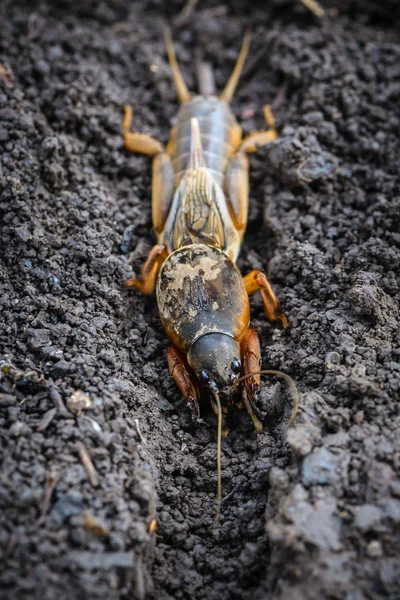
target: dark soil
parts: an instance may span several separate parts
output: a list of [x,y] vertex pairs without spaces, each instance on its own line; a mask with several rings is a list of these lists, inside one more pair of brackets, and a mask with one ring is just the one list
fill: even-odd
[[319,22],[298,0],[276,0],[266,3],[201,1],[186,26],[174,31],[177,53],[190,88],[195,86],[195,49],[212,62],[220,90],[232,69],[246,22],[253,31],[252,51],[233,106],[246,132],[263,126],[262,105],[272,101],[280,133],[279,141],[251,157],[251,202],[249,227],[238,265],[244,274],[252,268],[266,268],[291,322],[285,332],[266,323],[259,297],[253,299],[253,323],[261,337],[264,367],[281,369],[294,377],[301,391],[301,412],[292,429],[285,431],[289,408],[285,389],[273,379],[265,379],[258,403],[266,428],[257,435],[245,413],[234,412],[223,448],[223,510],[219,524],[210,531],[215,508],[216,422],[205,406],[204,421],[196,427],[167,370],[166,343],[154,299],[123,290],[121,282],[138,272],[154,240],[151,228],[151,160],[124,151],[120,130],[123,104],[133,104],[135,128],[166,141],[177,107],[162,37],[162,26],[181,10],[183,2],[109,0],[109,2],[2,2],[0,6],[1,297],[0,494],[0,597],[6,599],[122,598],[191,599],[399,599],[400,593],[399,289],[400,253],[399,181],[400,77],[399,8],[396,1],[327,1],[327,15]]

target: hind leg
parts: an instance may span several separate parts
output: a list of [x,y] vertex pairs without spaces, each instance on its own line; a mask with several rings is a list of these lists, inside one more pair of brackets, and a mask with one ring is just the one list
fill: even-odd
[[152,214],[153,224],[156,234],[160,234],[164,227],[171,205],[173,197],[174,179],[174,173],[172,163],[162,143],[146,134],[136,133],[130,132],[132,117],[132,108],[126,105],[122,128],[125,147],[130,151],[141,153],[154,156],[153,163],[152,186]]
[[146,134],[142,134],[137,132],[130,132],[130,128],[132,120],[132,108],[129,106],[125,106],[124,111],[124,117],[122,125],[124,144],[127,150],[150,155],[156,155],[165,152],[163,144],[154,138]]
[[269,143],[270,143],[276,139],[278,135],[275,126],[275,119],[273,115],[271,107],[268,105],[264,105],[264,115],[267,125],[267,130],[253,132],[246,136],[238,149],[247,153],[257,152],[258,148]]

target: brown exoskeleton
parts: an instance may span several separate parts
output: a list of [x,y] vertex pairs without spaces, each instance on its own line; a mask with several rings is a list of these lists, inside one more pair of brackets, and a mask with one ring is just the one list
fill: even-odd
[[[144,266],[140,279],[132,279],[125,283],[148,295],[156,289],[159,311],[166,332],[171,342],[168,352],[169,368],[182,393],[187,399],[196,417],[200,416],[199,401],[201,394],[207,394],[218,417],[218,507],[221,497],[220,474],[220,438],[228,432],[225,422],[229,404],[245,405],[257,431],[263,428],[254,411],[253,399],[260,383],[260,344],[256,331],[250,327],[249,295],[260,289],[267,318],[271,321],[280,321],[285,328],[289,324],[264,273],[254,270],[243,278],[235,264],[246,227],[248,211],[248,154],[277,138],[271,109],[264,107],[268,130],[254,132],[243,138],[242,131],[229,105],[232,98],[248,51],[250,36],[246,35],[235,67],[221,97],[190,94],[179,71],[170,35],[166,32],[167,51],[181,107],[167,146],[148,135],[130,132],[132,109],[126,106],[123,127],[124,144],[128,150],[153,155],[152,217],[158,243],[152,250]],[[290,420],[294,418],[297,406],[296,401]]]

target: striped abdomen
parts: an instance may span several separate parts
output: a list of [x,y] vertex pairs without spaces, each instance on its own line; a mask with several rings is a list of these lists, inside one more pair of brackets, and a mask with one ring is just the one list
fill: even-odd
[[172,161],[174,172],[174,188],[177,188],[187,168],[190,151],[191,127],[191,118],[197,118],[199,125],[204,158],[207,166],[216,182],[223,188],[224,177],[228,161],[235,150],[241,138],[241,128],[227,103],[212,96],[205,97],[198,96],[182,104],[178,115],[176,124],[172,129],[167,151]]

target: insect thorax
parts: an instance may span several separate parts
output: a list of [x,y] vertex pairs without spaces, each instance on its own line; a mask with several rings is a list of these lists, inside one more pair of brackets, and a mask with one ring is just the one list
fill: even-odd
[[250,313],[248,297],[240,273],[237,268],[224,252],[213,247],[202,244],[192,244],[176,251],[167,258],[160,272],[157,282],[157,298],[161,318],[166,331],[177,347],[187,350],[194,341],[206,333],[219,332],[239,340],[249,324]]

